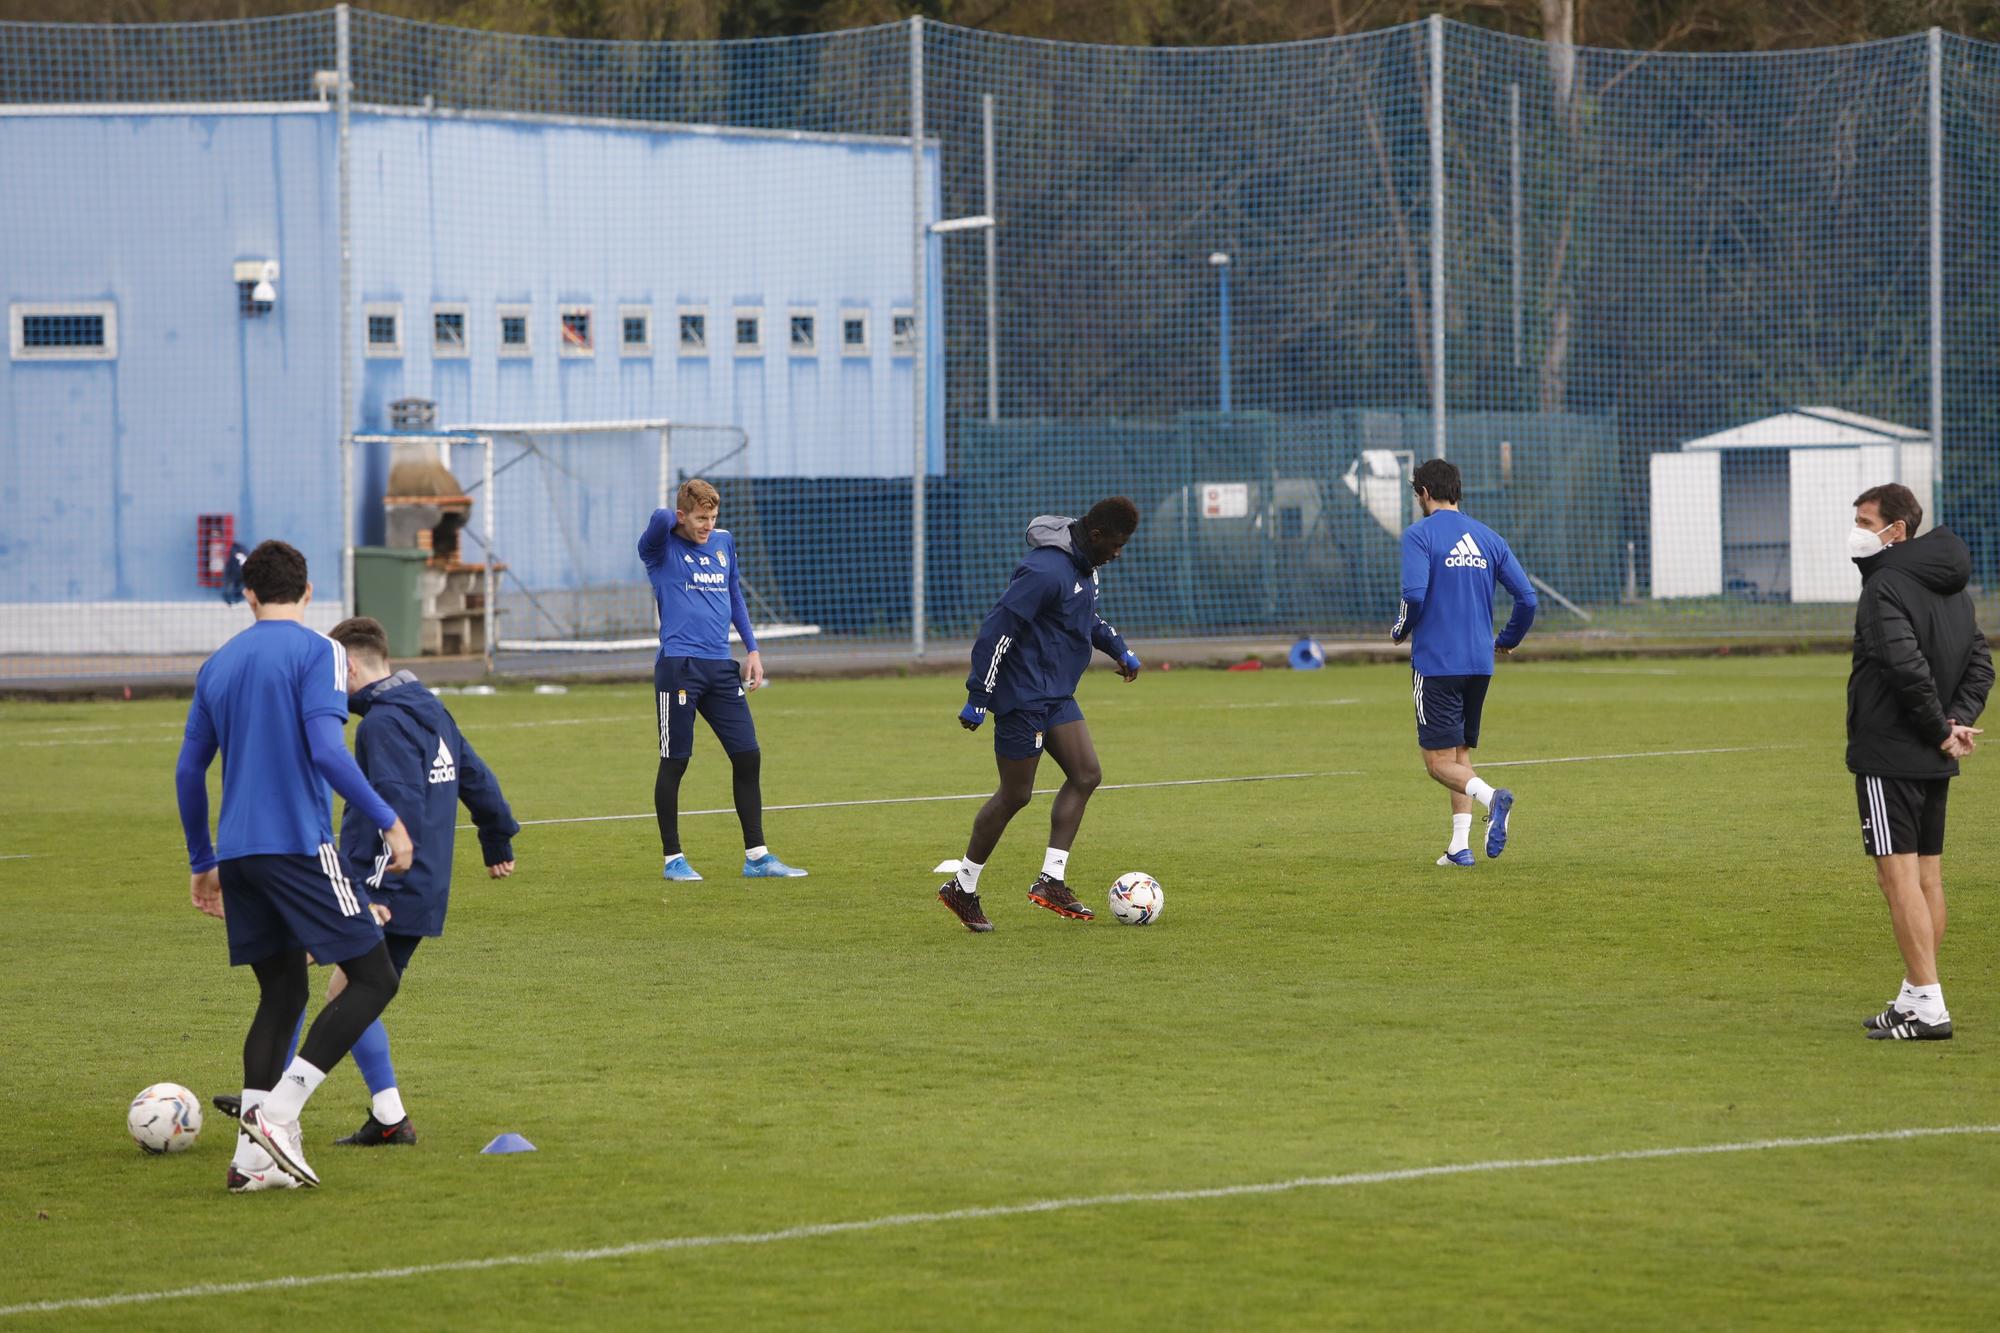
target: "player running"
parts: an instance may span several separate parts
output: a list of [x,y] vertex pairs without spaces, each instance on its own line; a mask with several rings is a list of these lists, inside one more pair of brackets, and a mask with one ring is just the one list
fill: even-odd
[[992,931],[978,895],[979,876],[1010,819],[1032,800],[1034,776],[1043,750],[1052,755],[1066,776],[1052,807],[1050,840],[1041,874],[1029,891],[1030,901],[1070,919],[1090,920],[1093,915],[1065,884],[1067,859],[1089,798],[1101,781],[1101,768],[1075,692],[1094,646],[1112,658],[1126,683],[1136,680],[1142,664],[1115,629],[1097,615],[1098,569],[1117,558],[1137,528],[1139,514],[1130,499],[1115,497],[1098,502],[1080,521],[1058,516],[1038,516],[1027,528],[1028,553],[1014,571],[1008,588],[985,620],[973,650],[967,703],[958,716],[963,728],[974,731],[993,712],[999,787],[977,813],[961,869],[938,889],[938,898],[974,933]]
[[[1451,792],[1452,831],[1449,846],[1437,865],[1469,868],[1475,864],[1469,841],[1473,801],[1487,809],[1486,856],[1497,859],[1506,847],[1514,796],[1510,789],[1495,789],[1475,775],[1468,753],[1478,745],[1483,705],[1493,673],[1495,649],[1510,654],[1525,637],[1535,617],[1538,598],[1507,544],[1491,529],[1459,512],[1461,480],[1458,468],[1440,458],[1417,466],[1411,482],[1424,518],[1407,529],[1401,537],[1401,609],[1392,631],[1392,643],[1412,639],[1413,694],[1418,737],[1428,774]],[[1492,630],[1495,580],[1513,597],[1513,612],[1496,640]]]
[[[175,775],[177,799],[189,857],[193,906],[226,922],[231,966],[249,965],[259,981],[260,1000],[244,1045],[243,1123],[226,1181],[231,1193],[319,1184],[304,1156],[299,1118],[307,1099],[394,997],[399,982],[365,889],[352,881],[334,844],[329,817],[329,783],[381,834],[385,869],[400,874],[412,865],[413,845],[405,824],[367,781],[344,746],[348,671],[343,648],[302,624],[312,593],[305,557],[282,541],[265,541],[243,563],[244,593],[257,621],[212,655],[199,671]],[[308,950],[319,960],[342,965],[350,984],[317,1015],[296,1058],[284,1061],[306,1003]],[[223,756],[222,809],[214,845],[209,838],[206,772],[219,749]]]
[[[656,510],[637,547],[652,584],[659,610],[661,647],[654,671],[660,759],[655,788],[655,805],[664,858],[662,877],[673,882],[702,880],[682,851],[678,830],[678,790],[691,758],[696,712],[705,718],[732,762],[734,802],[746,845],[743,878],[802,877],[809,872],[782,863],[763,842],[760,753],[746,693],[764,685],[764,671],[743,593],[732,534],[717,527],[720,494],[702,479],[690,479],[680,486],[674,510]],[[747,652],[740,670],[730,651],[729,628],[733,622]]]

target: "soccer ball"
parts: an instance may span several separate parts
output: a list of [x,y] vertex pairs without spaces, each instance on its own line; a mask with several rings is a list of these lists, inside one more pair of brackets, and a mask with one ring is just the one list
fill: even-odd
[[1145,926],[1157,920],[1164,907],[1164,892],[1157,880],[1142,872],[1128,872],[1114,882],[1109,891],[1109,908],[1114,918],[1123,925]]
[[195,1094],[181,1085],[168,1082],[148,1086],[131,1101],[128,1111],[128,1129],[135,1142],[146,1153],[156,1155],[183,1151],[196,1143],[202,1124],[200,1104]]

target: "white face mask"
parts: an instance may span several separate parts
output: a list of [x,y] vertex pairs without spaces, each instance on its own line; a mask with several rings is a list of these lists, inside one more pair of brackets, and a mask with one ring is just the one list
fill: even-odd
[[[1867,559],[1879,554],[1886,548],[1881,532],[1873,531],[1856,525],[1848,530],[1847,543],[1851,558],[1858,560]],[[1887,532],[1887,526],[1882,531]]]

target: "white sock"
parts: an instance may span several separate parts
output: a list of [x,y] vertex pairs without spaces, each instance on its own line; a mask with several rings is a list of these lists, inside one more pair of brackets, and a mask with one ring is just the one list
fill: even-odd
[[976,894],[979,877],[985,865],[966,859],[961,861],[960,868],[956,873],[957,882],[960,889],[969,894]]
[[1066,849],[1058,849],[1051,847],[1046,850],[1042,873],[1057,880],[1063,880],[1070,851]]
[[1941,984],[1910,987],[1911,1006],[1917,1017],[1927,1023],[1937,1024],[1947,1020],[1949,1016],[1943,1000]]
[[393,1126],[405,1119],[406,1115],[398,1087],[392,1087],[373,1095],[371,1101],[371,1112],[376,1120],[386,1126]]
[[1900,988],[1895,998],[1892,1002],[1892,1006],[1906,1012],[1913,1008],[1913,1001],[1914,988],[1906,977],[1902,981]]
[[1471,819],[1470,813],[1460,814],[1452,815],[1452,832],[1448,852],[1453,853],[1469,850]]
[[[235,1152],[231,1163],[240,1171],[251,1172],[272,1169],[275,1165],[267,1153],[246,1134],[239,1130]],[[268,1094],[263,1090],[246,1089],[241,1090],[240,1111],[245,1114],[263,1103]]]
[[769,849],[765,844],[746,849],[746,861],[758,861],[769,854]]
[[1465,794],[1475,800],[1483,807],[1490,809],[1493,795],[1495,789],[1491,785],[1476,777],[1469,780],[1466,787]]
[[262,1102],[267,1119],[281,1123],[298,1120],[307,1101],[325,1079],[326,1074],[300,1057],[294,1057],[275,1087]]

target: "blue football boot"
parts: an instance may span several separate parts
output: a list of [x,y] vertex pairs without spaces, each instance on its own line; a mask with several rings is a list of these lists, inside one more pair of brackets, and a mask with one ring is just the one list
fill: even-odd
[[1473,854],[1469,848],[1458,851],[1449,852],[1439,857],[1436,863],[1440,867],[1447,866],[1461,868],[1473,868],[1475,863]]
[[1487,819],[1486,855],[1490,859],[1498,858],[1504,850],[1508,839],[1510,813],[1515,798],[1510,789],[1499,789],[1494,792]]
[[665,859],[662,874],[664,880],[686,882],[699,881],[704,878],[693,869],[684,854],[676,854]]
[[742,873],[744,878],[789,878],[806,877],[808,873],[805,869],[789,866],[778,859],[774,854],[768,852],[763,856],[754,860],[746,858]]

